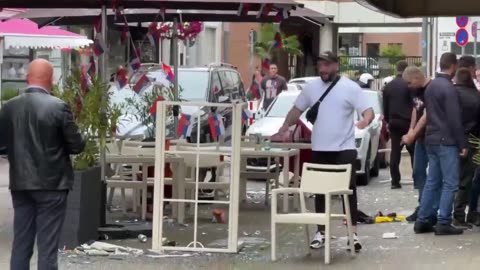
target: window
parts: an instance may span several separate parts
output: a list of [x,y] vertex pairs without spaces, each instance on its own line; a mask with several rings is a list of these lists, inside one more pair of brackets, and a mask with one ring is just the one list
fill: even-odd
[[220,96],[224,95],[224,92],[220,81],[219,74],[218,72],[213,72],[212,75],[211,85],[211,89],[210,93],[213,93],[213,102],[218,102]]
[[372,57],[378,57],[380,53],[380,44],[378,43],[368,43],[366,44],[367,56]]
[[228,99],[228,101],[230,101],[232,93],[233,87],[233,83],[228,71],[219,71],[220,82],[224,92],[223,95],[227,97]]

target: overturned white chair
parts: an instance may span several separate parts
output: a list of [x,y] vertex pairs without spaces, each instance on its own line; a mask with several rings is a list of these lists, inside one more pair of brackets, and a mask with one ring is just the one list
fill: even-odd
[[[349,247],[352,255],[355,254],[353,239],[353,230],[350,212],[350,207],[348,199],[348,195],[354,194],[349,188],[351,173],[351,165],[324,165],[305,163],[303,165],[302,180],[300,188],[282,188],[272,190],[271,223],[271,241],[272,245],[271,252],[272,260],[276,261],[276,224],[304,224],[305,228],[307,245],[310,241],[308,225],[325,225],[325,264],[329,264],[331,257],[330,253],[331,225],[331,220],[343,220],[345,217],[347,221],[347,230],[349,242]],[[277,195],[285,192],[300,193],[300,199],[301,213],[297,213],[277,214]],[[305,193],[320,194],[325,194],[325,213],[315,213],[307,212],[305,200]],[[340,214],[332,213],[332,196],[339,196],[343,196],[345,214]]]

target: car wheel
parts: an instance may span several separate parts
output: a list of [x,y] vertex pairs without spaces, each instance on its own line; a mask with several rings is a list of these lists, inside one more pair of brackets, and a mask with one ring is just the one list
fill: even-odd
[[362,186],[367,186],[370,180],[370,155],[371,157],[370,151],[371,147],[370,144],[367,153],[365,164],[365,170],[364,168],[365,173],[357,176],[357,185]]
[[379,176],[380,164],[380,158],[379,154],[377,154],[372,168],[370,171],[370,176],[374,177],[378,177]]

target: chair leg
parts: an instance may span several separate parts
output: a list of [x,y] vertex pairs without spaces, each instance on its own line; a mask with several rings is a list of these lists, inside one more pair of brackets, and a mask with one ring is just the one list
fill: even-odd
[[272,219],[271,230],[271,257],[272,261],[276,261],[276,225],[274,221]]
[[345,211],[347,223],[347,230],[349,246],[351,255],[354,256],[355,254],[355,250],[353,238],[353,227],[351,218],[350,207],[347,194],[343,196],[344,201]]
[[121,188],[121,197],[123,212],[125,215],[127,212],[127,205],[125,192],[125,188]]
[[309,245],[310,237],[308,224],[305,224],[304,226],[306,239],[307,255],[310,255],[310,249]]
[[325,264],[330,264],[331,257],[330,252],[331,231],[330,225],[331,221],[329,216],[328,219],[325,225]]

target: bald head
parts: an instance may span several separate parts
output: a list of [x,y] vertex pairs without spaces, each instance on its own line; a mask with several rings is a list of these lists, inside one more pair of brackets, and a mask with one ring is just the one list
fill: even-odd
[[30,64],[28,70],[26,79],[29,86],[33,85],[42,87],[49,91],[52,89],[53,83],[53,65],[48,61],[44,59],[34,59]]

